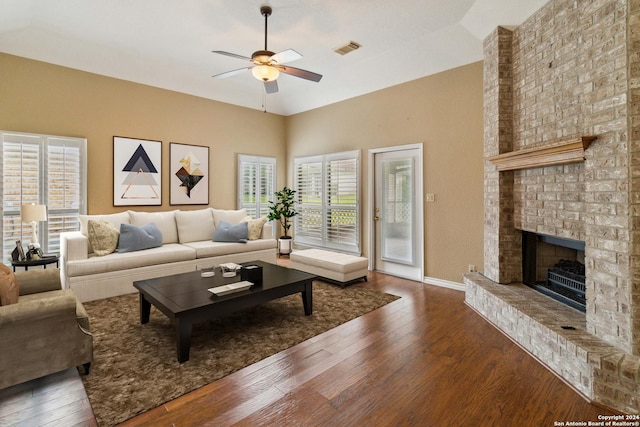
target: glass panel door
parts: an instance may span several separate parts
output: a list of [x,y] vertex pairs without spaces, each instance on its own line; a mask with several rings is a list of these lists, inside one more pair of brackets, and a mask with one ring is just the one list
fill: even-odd
[[414,264],[414,253],[412,239],[413,217],[413,187],[412,183],[413,167],[413,162],[411,158],[388,160],[382,160],[382,174],[381,187],[382,193],[380,209],[381,233],[381,260],[412,265]]
[[415,280],[422,280],[422,250],[421,246],[423,229],[420,219],[422,217],[420,197],[422,175],[421,170],[421,150],[417,148],[383,151],[374,154],[374,224],[375,240],[374,244],[375,256],[375,270]]

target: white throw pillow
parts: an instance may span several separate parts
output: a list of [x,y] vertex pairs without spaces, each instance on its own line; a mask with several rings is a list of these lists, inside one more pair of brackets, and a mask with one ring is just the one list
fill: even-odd
[[251,217],[247,217],[246,221],[248,222],[248,240],[257,240],[261,238],[262,234],[263,227],[267,221],[267,216],[262,217],[257,219],[251,219]]
[[107,221],[101,220],[88,220],[88,238],[91,246],[96,255],[101,256],[107,255],[116,251],[118,244],[120,231]]
[[205,208],[205,209],[186,211],[180,211],[176,212],[176,222],[178,231],[179,243],[186,243],[200,241],[206,241],[211,240],[215,230],[212,208]]
[[154,223],[162,234],[162,244],[173,243],[178,243],[178,235],[176,221],[175,219],[177,210],[172,211],[162,212],[145,212],[129,211],[131,219],[131,224],[141,227],[149,223]]
[[[80,231],[85,237],[89,238],[88,229],[88,220],[102,220],[107,222],[114,226],[118,231],[121,224],[131,224],[129,212],[125,211],[120,213],[99,215],[79,215],[80,227]],[[88,249],[89,253],[93,253],[94,251],[89,240]]]
[[235,224],[239,223],[243,221],[247,215],[246,213],[246,209],[234,210],[221,210],[212,208],[214,219],[214,224],[216,228],[222,220],[230,224]]

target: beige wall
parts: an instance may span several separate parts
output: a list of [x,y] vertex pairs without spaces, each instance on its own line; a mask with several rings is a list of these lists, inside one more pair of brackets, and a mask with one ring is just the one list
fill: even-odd
[[[470,264],[483,265],[483,76],[482,63],[479,62],[304,113],[286,118],[286,130],[288,145],[287,175],[291,184],[293,157],[361,149],[362,169],[361,205],[364,213],[367,205],[368,149],[418,143],[423,143],[424,157],[424,193],[435,193],[435,203],[424,203],[425,276],[458,282]],[[368,218],[363,218],[363,251],[367,252],[369,238],[366,234]]]
[[[219,208],[236,208],[236,163],[237,153],[276,156],[279,167],[278,183],[285,183],[285,133],[283,117],[178,93],[4,54],[0,54],[0,129],[3,130],[88,138],[88,213],[107,213],[129,209],[113,206],[113,136],[122,136],[163,141],[162,154],[163,172],[169,168],[169,142],[176,142],[210,147],[210,205]],[[198,208],[202,206],[169,206],[169,174],[163,173],[162,206],[148,206],[132,208],[147,211],[181,208]]]
[[[417,143],[424,143],[425,192],[436,193],[436,203],[425,203],[425,276],[459,282],[469,263],[482,266],[482,65],[477,63],[287,118],[178,93],[4,54],[0,54],[0,126],[2,130],[82,137],[88,139],[88,213],[107,213],[128,209],[113,206],[113,135],[163,141],[163,170],[168,170],[170,142],[210,146],[210,205],[221,208],[235,208],[237,153],[276,156],[278,163],[278,186],[285,184],[285,175],[291,176],[291,160],[297,156],[357,149],[362,149],[363,180],[367,177],[367,149]],[[168,175],[163,176],[163,205],[159,207],[134,208],[149,211],[189,207],[169,205]],[[362,204],[366,206],[367,185],[364,181]],[[368,236],[363,235],[362,248],[367,249]]]

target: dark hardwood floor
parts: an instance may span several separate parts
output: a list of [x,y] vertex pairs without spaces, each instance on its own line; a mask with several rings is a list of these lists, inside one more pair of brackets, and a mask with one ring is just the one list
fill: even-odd
[[[464,304],[464,293],[371,272],[368,283],[356,284],[403,296],[399,300],[152,410],[126,422],[121,426],[254,426],[258,425],[297,426],[304,425],[341,426],[554,426],[554,422],[581,421],[597,421],[599,414],[614,414],[589,403],[534,359]],[[79,376],[75,368],[0,391],[0,426],[94,426],[95,422]]]

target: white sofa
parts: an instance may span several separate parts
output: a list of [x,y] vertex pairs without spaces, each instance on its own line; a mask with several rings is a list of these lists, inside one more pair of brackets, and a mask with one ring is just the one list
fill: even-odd
[[[147,212],[129,211],[107,215],[80,215],[81,231],[65,232],[60,234],[61,272],[63,287],[72,289],[79,300],[83,302],[136,292],[133,281],[208,268],[227,262],[238,263],[259,260],[275,264],[277,257],[277,241],[272,235],[271,224],[264,224],[258,239],[244,243],[214,242],[213,238],[216,227],[223,221],[234,224],[247,220],[245,210],[223,210],[207,208],[190,211],[177,210],[166,212]],[[115,252],[100,257],[94,253],[89,240],[87,226],[90,219],[107,221],[118,230],[123,223],[141,226],[153,222],[162,233],[162,246],[131,252]]]

